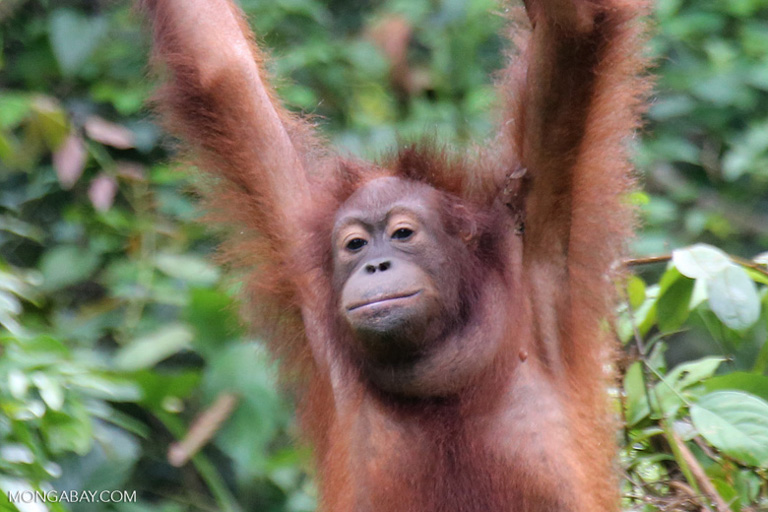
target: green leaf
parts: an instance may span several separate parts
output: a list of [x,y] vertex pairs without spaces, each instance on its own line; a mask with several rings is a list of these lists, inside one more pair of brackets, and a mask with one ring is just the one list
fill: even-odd
[[186,325],[178,324],[173,324],[162,328],[150,334],[134,340],[119,350],[115,358],[115,364],[120,368],[126,370],[136,370],[150,367],[176,353],[190,347],[193,336],[192,332]]
[[658,325],[661,331],[665,333],[676,331],[686,320],[690,312],[690,303],[694,287],[695,281],[681,275],[678,270],[673,267],[668,270],[664,277],[676,274],[668,285],[662,278],[662,291],[656,306],[656,313]]
[[142,394],[141,403],[150,409],[161,409],[164,401],[167,397],[171,397],[183,399],[188,397],[198,386],[200,379],[200,373],[196,372],[188,371],[176,373],[161,373],[157,371],[148,370],[144,370],[135,374],[135,381],[141,386]]
[[49,20],[49,34],[51,46],[63,75],[74,75],[82,66],[90,56],[105,35],[108,28],[107,21],[101,17],[89,18],[76,11],[68,9],[57,9],[51,13]]
[[53,410],[58,411],[63,407],[64,401],[64,390],[61,384],[43,372],[35,372],[32,376],[32,380],[39,392],[41,397],[48,407]]
[[734,372],[724,375],[716,376],[709,379],[705,382],[705,389],[709,392],[720,390],[739,390],[757,396],[762,399],[768,401],[768,376],[745,372]]
[[0,128],[7,129],[15,128],[29,113],[31,108],[30,94],[22,93],[0,92]]
[[673,383],[673,387],[679,391],[683,390],[691,386],[699,383],[713,376],[719,367],[726,359],[721,357],[706,357],[701,359],[677,365],[665,378],[666,382]]
[[745,133],[741,132],[734,135],[729,149],[725,154],[723,158],[723,177],[729,181],[734,181],[753,168],[759,160],[760,155],[764,154],[768,148],[768,122],[764,121],[749,127]]
[[672,262],[682,275],[694,279],[704,279],[713,277],[724,269],[732,264],[727,254],[717,248],[704,244],[697,244],[687,248],[675,250],[672,254]]
[[67,115],[62,106],[53,98],[45,96],[38,96],[33,103],[33,109],[34,113],[29,122],[30,127],[45,143],[48,149],[52,151],[60,149],[66,138],[71,132]]
[[49,250],[43,257],[40,264],[40,269],[43,276],[43,283],[42,288],[47,291],[54,291],[87,279],[99,265],[99,258],[97,254],[87,249],[71,245],[61,245]]
[[766,285],[768,285],[768,277],[764,273],[752,268],[746,267],[741,267],[754,282]]
[[709,357],[698,360],[681,364],[677,366],[665,376],[663,381],[658,383],[651,394],[652,399],[659,400],[654,410],[658,410],[668,417],[674,416],[684,403],[684,397],[689,397],[696,394],[696,390],[693,386],[700,384],[703,380],[712,376],[724,359],[717,357]]
[[626,285],[629,302],[634,311],[641,307],[646,298],[646,284],[640,277],[633,275],[628,280]]
[[81,404],[69,403],[65,409],[64,413],[49,411],[45,414],[41,428],[48,448],[55,454],[67,452],[74,452],[80,455],[84,455],[90,450],[92,443],[92,425],[88,414]]
[[197,256],[186,254],[174,254],[166,253],[155,256],[155,263],[158,269],[169,276],[192,283],[204,285],[209,285],[215,283],[219,277],[219,273],[218,268],[210,264],[203,259]]
[[100,375],[93,373],[87,373],[77,377],[72,384],[73,387],[92,397],[100,398],[114,402],[134,402],[140,400],[141,396],[141,390],[135,382],[122,378],[105,375]]
[[202,289],[191,290],[190,299],[184,313],[184,319],[194,328],[195,334],[194,344],[197,350],[203,354],[211,356],[240,331],[241,322],[237,316],[237,309],[232,299],[224,293],[218,290]]
[[656,305],[658,297],[660,293],[660,289],[658,285],[654,285],[646,288],[646,299],[640,307],[635,310],[633,322],[642,336],[645,336],[651,328],[655,325],[657,316]]
[[725,325],[736,330],[746,329],[751,326],[759,319],[761,306],[760,299],[756,285],[742,268],[734,265],[729,265],[709,280],[707,288],[710,308]]
[[[131,474],[137,461],[141,455],[141,446],[134,436],[118,428],[100,421],[95,421],[93,429],[93,437],[97,441],[86,455],[82,457],[69,457],[62,460],[62,478],[57,482],[58,488],[71,489],[124,489],[131,490],[132,485],[125,486],[127,481]],[[83,507],[74,510],[105,510],[102,508],[90,509]]]
[[736,391],[717,391],[703,397],[691,407],[691,416],[695,427],[704,438],[715,447],[727,455],[745,464],[764,468],[768,468],[768,402],[749,394]]
[[629,368],[626,373],[624,381],[624,389],[627,396],[626,405],[626,412],[625,416],[627,425],[630,427],[636,424],[649,415],[650,411],[645,386],[645,382],[642,370],[642,362],[635,362]]

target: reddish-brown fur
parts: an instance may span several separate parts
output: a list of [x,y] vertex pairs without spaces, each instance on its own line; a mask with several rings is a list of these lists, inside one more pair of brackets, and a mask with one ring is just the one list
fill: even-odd
[[[612,315],[614,267],[633,224],[625,195],[631,184],[626,146],[636,127],[647,83],[640,75],[644,68],[642,27],[637,18],[647,10],[644,0],[527,0],[526,5],[531,27],[517,27],[510,33],[517,49],[498,84],[505,111],[496,138],[471,155],[458,155],[448,148],[409,146],[390,159],[374,165],[338,157],[321,146],[310,124],[282,108],[264,77],[263,58],[239,10],[228,0],[145,0],[145,7],[153,20],[156,60],[167,69],[169,80],[157,99],[169,126],[188,143],[194,163],[219,179],[211,183],[210,211],[232,231],[224,250],[227,260],[246,270],[250,319],[281,360],[285,376],[296,383],[303,426],[316,448],[322,510],[337,512],[437,511],[602,512],[617,510],[618,498],[612,423],[607,410],[606,388],[610,378],[611,336],[605,322]],[[331,281],[330,241],[334,212],[363,183],[388,174],[422,182],[460,198],[480,231],[491,236],[502,257],[493,298],[494,315],[485,319],[484,335],[502,342],[493,362],[458,392],[429,398],[402,398],[373,389],[358,366],[341,354],[347,341],[338,323]],[[486,263],[473,266],[466,279],[475,280],[490,271]]]

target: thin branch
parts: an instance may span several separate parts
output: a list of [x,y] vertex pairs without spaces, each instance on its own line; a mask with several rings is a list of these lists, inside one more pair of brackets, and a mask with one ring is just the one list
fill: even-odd
[[671,255],[663,255],[659,256],[655,256],[638,258],[634,258],[626,259],[622,262],[624,266],[629,267],[633,267],[651,264],[662,263],[668,262],[672,259]]
[[696,458],[685,443],[674,430],[672,427],[667,430],[671,436],[670,441],[674,442],[690,471],[695,478],[701,490],[712,502],[715,506],[718,512],[732,512],[730,507],[719,494],[713,484]]
[[[672,256],[670,253],[669,255],[664,255],[635,258],[631,258],[623,260],[622,264],[627,267],[635,267],[652,264],[671,262]],[[768,277],[768,269],[765,265],[737,256],[729,254],[726,254],[731,261],[743,267],[748,268]]]
[[173,443],[169,448],[167,457],[171,465],[179,467],[186,463],[210,441],[222,425],[234,411],[239,400],[237,396],[231,393],[221,393],[214,404],[200,414],[194,421],[188,432],[181,441]]

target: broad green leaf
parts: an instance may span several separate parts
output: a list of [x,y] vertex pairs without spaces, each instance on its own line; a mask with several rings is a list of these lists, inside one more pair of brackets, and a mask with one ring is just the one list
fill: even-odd
[[633,309],[635,310],[641,307],[646,298],[646,286],[644,281],[638,276],[633,275],[628,279],[626,287],[629,302]]
[[75,388],[81,390],[86,394],[90,396],[100,398],[114,402],[133,402],[138,401],[141,397],[141,390],[137,383],[126,379],[93,373],[86,373],[77,377],[71,385]]
[[[658,325],[662,332],[668,333],[677,330],[685,321],[688,317],[690,310],[690,303],[695,281],[681,275],[678,270],[673,267],[669,269],[662,280],[661,287],[662,291],[656,306],[656,313]],[[668,284],[665,280],[671,281]]]
[[31,450],[23,444],[14,443],[12,444],[7,444],[1,447],[0,448],[0,459],[9,462],[16,463],[31,464],[35,462],[35,457]]
[[[125,489],[130,491],[133,486],[126,483],[132,472],[137,461],[141,456],[141,445],[134,436],[121,429],[100,421],[95,421],[93,427],[93,435],[95,442],[91,450],[83,457],[68,457],[62,461],[62,467],[63,477],[56,483],[65,489],[113,489],[120,490]],[[89,510],[94,512],[103,510],[107,507],[85,508],[81,506],[73,510]]]
[[713,377],[709,379],[704,383],[705,389],[709,392],[720,390],[739,390],[757,396],[762,399],[768,401],[768,376],[745,372],[734,372],[723,375]]
[[752,268],[746,267],[742,267],[747,274],[754,282],[759,283],[764,285],[768,285],[768,276],[764,273]]
[[635,310],[634,320],[633,320],[640,334],[644,336],[648,333],[651,328],[655,325],[657,316],[656,305],[660,290],[658,285],[654,285],[646,288],[646,299],[640,307]]
[[750,170],[758,160],[758,157],[768,149],[768,122],[764,121],[748,128],[745,133],[741,133],[735,134],[728,150],[723,157],[723,175],[726,180],[730,181],[734,181]]
[[730,265],[708,280],[708,287],[709,303],[712,310],[725,325],[736,330],[746,329],[751,326],[759,319],[761,306],[760,299],[756,286],[743,269],[734,265]]
[[691,417],[696,428],[707,441],[727,455],[748,465],[768,468],[768,402],[749,394],[737,391],[718,391],[704,396],[691,407]]
[[126,370],[136,370],[150,367],[176,353],[190,347],[193,336],[192,332],[186,325],[178,324],[172,324],[140,338],[134,340],[119,350],[115,358],[115,364],[120,368]]
[[107,20],[101,17],[90,18],[76,11],[68,9],[57,9],[51,13],[49,21],[49,30],[51,47],[61,70],[64,75],[74,75],[82,66],[106,34],[108,27]]
[[43,289],[49,291],[56,290],[82,281],[89,277],[99,265],[99,258],[97,254],[85,248],[69,245],[59,245],[50,250],[43,256],[40,267],[43,277]]
[[64,412],[48,411],[44,416],[41,428],[48,448],[55,454],[60,454],[66,452],[74,452],[80,455],[86,454],[93,444],[91,419],[81,404],[68,404]]
[[701,359],[677,365],[665,378],[666,381],[674,384],[675,389],[682,390],[688,387],[699,383],[713,376],[719,367],[725,359],[721,357],[706,357]]
[[141,402],[146,407],[150,409],[157,409],[161,408],[164,400],[169,397],[179,398],[183,399],[188,397],[194,390],[196,390],[200,380],[200,373],[196,371],[188,371],[173,373],[161,373],[150,370],[143,370],[135,374],[135,380],[137,384],[141,386],[142,393]]
[[712,376],[724,359],[716,357],[708,357],[700,360],[684,363],[677,366],[666,375],[663,380],[654,387],[651,394],[652,400],[656,402],[654,410],[658,409],[666,416],[670,417],[675,415],[680,407],[684,405],[684,397],[687,399],[696,394],[697,389],[692,387],[705,379]]
[[732,264],[726,253],[714,247],[704,244],[697,244],[686,248],[673,251],[672,256],[672,260],[675,266],[683,275],[693,279],[703,279],[713,277],[724,269]]
[[13,369],[8,374],[8,388],[12,396],[18,400],[24,399],[30,387],[30,380],[23,372],[18,369]]
[[169,276],[193,283],[202,284],[212,284],[216,282],[219,276],[219,272],[217,268],[210,264],[200,257],[187,254],[175,254],[166,253],[155,256],[155,263],[158,269]]
[[14,295],[10,293],[0,290],[0,313],[5,313],[11,316],[15,316],[20,314],[22,310],[22,305],[18,298]]
[[40,394],[40,396],[49,408],[58,412],[63,407],[64,401],[64,390],[61,384],[43,372],[35,372],[32,376],[32,381],[37,388]]
[[15,127],[29,114],[31,107],[31,103],[30,94],[24,93],[0,92],[0,128],[5,129],[10,129]]
[[0,231],[6,231],[18,236],[30,239],[40,244],[44,244],[45,235],[45,231],[38,227],[30,223],[22,221],[14,216],[8,215],[0,215]]
[[635,362],[629,368],[626,373],[624,381],[624,388],[626,395],[626,411],[625,415],[627,426],[631,427],[649,415],[650,411],[647,398],[642,367],[643,362]]
[[42,139],[49,150],[56,150],[60,148],[67,137],[71,132],[67,115],[63,107],[53,98],[46,96],[37,96],[33,103],[33,109],[34,113],[29,122],[30,126]]
[[189,302],[184,312],[184,318],[194,330],[195,334],[194,344],[197,351],[205,355],[213,355],[219,350],[241,330],[241,322],[237,316],[237,308],[231,298],[221,291],[197,288],[191,290]]
[[707,281],[702,279],[698,279],[693,282],[695,283],[690,301],[690,310],[692,311],[701,304],[708,300],[707,287]]

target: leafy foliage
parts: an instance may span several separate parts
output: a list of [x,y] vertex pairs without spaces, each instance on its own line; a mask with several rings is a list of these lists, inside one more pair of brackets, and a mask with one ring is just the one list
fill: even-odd
[[[313,511],[315,504],[306,448],[296,444],[290,403],[275,386],[273,364],[237,320],[237,282],[210,262],[215,242],[197,222],[193,177],[168,166],[172,149],[144,107],[154,85],[146,76],[147,41],[135,14],[127,5],[78,1],[4,0],[0,8],[0,438],[0,508],[12,510],[167,512],[187,510]],[[625,343],[622,390],[617,396],[624,420],[625,510],[699,510],[705,501],[718,510],[762,510],[768,507],[768,258],[763,254],[768,240],[768,0],[659,0],[654,51],[659,58],[659,85],[637,160],[647,178],[648,192],[633,194],[647,227],[634,244],[638,274],[622,285],[627,297],[615,329]],[[300,0],[269,2],[242,0],[266,46],[276,49],[271,67],[282,97],[293,108],[318,114],[322,128],[337,146],[369,158],[424,130],[461,145],[489,134],[494,95],[486,75],[499,67],[501,17],[487,14],[496,8],[492,0],[386,0],[373,8],[364,2]],[[136,489],[138,503],[45,503],[44,508],[8,503],[7,491]]]

